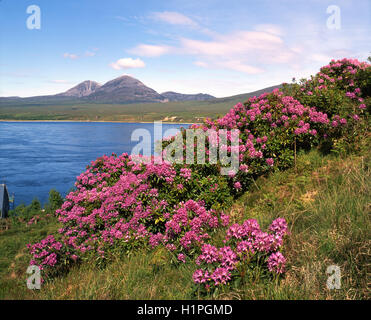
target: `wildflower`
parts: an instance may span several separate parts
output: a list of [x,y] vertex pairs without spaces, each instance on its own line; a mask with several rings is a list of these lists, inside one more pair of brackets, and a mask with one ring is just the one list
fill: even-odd
[[286,234],[287,234],[288,230],[287,224],[285,219],[283,218],[276,218],[272,223],[269,228],[269,232],[270,231],[282,236]]
[[201,269],[199,269],[195,271],[192,277],[195,283],[204,283],[210,280],[211,278],[209,272],[207,270],[205,271]]
[[222,213],[220,216],[220,218],[222,222],[222,226],[226,227],[227,225],[228,227],[230,219],[229,215],[226,215]]
[[180,253],[177,257],[178,261],[185,263],[186,262],[186,258],[184,254]]
[[271,168],[274,164],[274,160],[272,158],[268,158],[267,157],[266,162],[268,165],[269,166],[271,166]]
[[235,189],[240,190],[241,188],[241,183],[239,182],[235,182],[234,185]]
[[268,259],[268,267],[269,271],[274,272],[279,274],[284,272],[285,270],[286,258],[279,252],[275,252],[270,255]]
[[211,274],[211,279],[214,280],[216,286],[222,284],[226,284],[231,278],[231,274],[228,270],[227,268],[219,267],[221,268],[216,268],[212,275]]

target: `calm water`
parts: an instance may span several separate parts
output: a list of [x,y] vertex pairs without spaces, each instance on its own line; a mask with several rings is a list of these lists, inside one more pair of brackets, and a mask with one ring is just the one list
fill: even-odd
[[[15,194],[15,205],[22,203],[29,204],[35,196],[43,203],[47,202],[49,190],[53,188],[57,190],[64,196],[74,184],[76,178],[86,167],[93,160],[103,155],[120,154],[125,152],[130,153],[132,149],[138,142],[131,142],[131,135],[134,130],[140,128],[146,129],[153,133],[153,124],[127,123],[91,123],[69,122],[0,122],[0,183],[6,183],[10,194]],[[175,130],[188,125],[174,124],[162,124],[163,135],[167,129]]]

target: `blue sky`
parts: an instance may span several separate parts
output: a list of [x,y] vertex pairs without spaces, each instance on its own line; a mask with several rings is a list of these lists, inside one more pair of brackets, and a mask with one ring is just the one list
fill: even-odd
[[[290,82],[292,78],[308,77],[333,58],[351,57],[366,60],[371,53],[371,1],[325,0],[186,0],[146,1],[108,0],[0,0],[0,96],[30,96],[59,93],[85,80],[94,80],[103,83],[124,74],[132,75],[159,92],[174,91],[185,93],[209,93],[219,97],[248,92],[284,82]],[[26,20],[30,15],[25,11],[29,5],[38,5],[41,11],[41,29],[27,29]],[[329,29],[326,22],[332,14],[326,12],[329,5],[336,5],[340,10],[340,29]]]

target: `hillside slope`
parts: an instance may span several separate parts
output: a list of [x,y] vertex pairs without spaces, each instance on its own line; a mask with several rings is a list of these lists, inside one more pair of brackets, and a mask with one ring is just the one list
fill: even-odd
[[160,94],[167,99],[169,101],[202,101],[213,100],[217,99],[215,97],[208,94],[201,94],[203,93],[195,94],[182,94],[174,92],[168,91],[170,92],[165,92]]
[[[287,240],[284,251],[288,259],[288,272],[282,281],[278,284],[253,279],[238,290],[231,289],[221,293],[215,298],[240,299],[366,299],[370,297],[367,288],[367,266],[371,227],[369,218],[371,186],[370,158],[366,151],[359,155],[342,158],[331,155],[323,156],[317,150],[298,156],[297,167],[283,172],[277,172],[268,177],[262,177],[257,180],[254,188],[243,196],[230,208],[230,213],[235,221],[251,218],[257,219],[261,225],[266,226],[274,217],[283,216],[290,222],[292,235]],[[1,264],[0,299],[187,299],[192,298],[191,280],[195,265],[189,264],[176,268],[169,263],[172,257],[165,251],[159,250],[153,252],[141,251],[128,257],[120,257],[118,252],[115,261],[105,267],[87,263],[73,268],[67,275],[44,285],[41,291],[29,291],[25,285],[25,271],[29,262],[25,245],[40,236],[52,233],[59,227],[55,220],[49,220],[31,226],[21,225],[0,233],[0,258]],[[333,264],[338,265],[342,272],[342,290],[327,290],[326,285],[327,276],[326,268]]]

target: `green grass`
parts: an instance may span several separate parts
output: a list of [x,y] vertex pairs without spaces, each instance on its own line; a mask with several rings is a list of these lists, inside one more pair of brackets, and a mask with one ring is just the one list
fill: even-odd
[[[283,217],[287,219],[291,234],[285,241],[283,251],[288,261],[287,273],[280,281],[267,281],[259,278],[259,272],[252,273],[244,285],[237,288],[225,288],[217,296],[205,298],[230,299],[369,299],[369,268],[371,240],[370,207],[370,160],[367,155],[342,158],[329,155],[324,157],[317,151],[299,155],[296,168],[282,172],[278,171],[267,177],[262,177],[257,180],[255,186],[236,201],[230,210],[233,221],[241,221],[247,218],[256,218],[264,229],[274,218]],[[192,295],[192,273],[196,267],[192,262],[178,268],[169,263],[171,258],[167,252],[160,249],[154,252],[144,251],[135,252],[130,257],[116,256],[113,262],[104,267],[98,267],[93,262],[76,266],[67,274],[45,284],[40,291],[27,290],[25,283],[28,258],[25,247],[26,243],[38,240],[58,228],[54,221],[29,227],[19,226],[0,233],[0,298],[13,299],[185,299],[198,298]],[[326,286],[327,275],[326,270],[329,265],[339,265],[342,277],[340,290],[329,290]]]
[[26,272],[30,259],[26,245],[29,243],[34,243],[50,234],[57,232],[58,226],[55,218],[40,221],[37,225],[27,226],[26,222],[16,223],[13,223],[9,218],[7,222],[9,229],[7,230],[0,230],[0,299],[6,299],[10,297],[17,299],[29,297],[30,290],[26,289],[26,280],[27,276]]
[[47,105],[49,106],[37,105],[20,106],[18,105],[12,106],[0,105],[0,120],[60,120],[103,121],[140,122],[151,122],[157,120],[163,120],[167,117],[177,117],[173,122],[198,122],[205,117],[211,117],[216,118],[226,113],[232,106],[238,102],[242,102],[247,99],[238,98],[229,100],[203,101],[199,102],[195,101],[181,102],[155,103],[129,104],[124,105],[102,104],[84,104],[62,105]]

